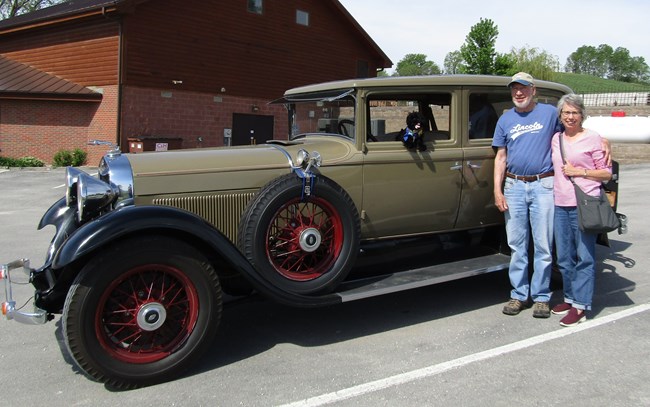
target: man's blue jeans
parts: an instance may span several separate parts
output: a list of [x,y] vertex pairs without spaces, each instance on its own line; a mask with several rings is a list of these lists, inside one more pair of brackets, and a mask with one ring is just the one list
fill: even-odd
[[[508,207],[505,213],[506,229],[508,244],[511,250],[511,258],[509,270],[510,281],[513,288],[511,292],[511,298],[526,302],[530,296],[534,302],[548,302],[550,298],[550,280],[552,261],[553,222],[554,222],[553,176],[536,181],[527,182],[510,178],[505,178],[504,193]],[[529,280],[528,262],[530,234],[531,230],[534,249],[532,279]]]
[[595,246],[598,235],[580,232],[578,225],[577,212],[575,207],[557,207],[555,209],[555,238],[557,249],[557,263],[563,279],[564,295],[564,301],[579,309],[590,310],[593,296],[595,280]]

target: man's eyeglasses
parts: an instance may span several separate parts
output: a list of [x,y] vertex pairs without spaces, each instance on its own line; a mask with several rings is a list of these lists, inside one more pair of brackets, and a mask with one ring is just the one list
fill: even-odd
[[581,115],[581,112],[577,111],[561,111],[562,116],[568,117],[569,116],[577,116]]

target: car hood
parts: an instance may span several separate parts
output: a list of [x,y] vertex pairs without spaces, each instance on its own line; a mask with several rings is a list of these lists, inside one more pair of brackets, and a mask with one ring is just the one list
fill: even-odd
[[164,152],[149,152],[133,154],[126,154],[131,166],[137,195],[147,195],[165,193],[175,193],[195,191],[250,189],[258,188],[272,178],[290,171],[298,150],[304,149],[311,153],[316,150],[322,157],[322,166],[331,166],[347,162],[355,152],[354,146],[350,140],[338,137],[320,136],[308,136],[295,141],[273,141],[262,145],[176,150]]
[[353,146],[350,141],[336,137],[307,137],[296,141],[272,141],[264,145],[175,150],[163,152],[150,152],[127,155],[129,159],[134,176],[139,176],[161,174],[172,174],[252,170],[268,168],[289,168],[299,149],[305,149],[309,152],[317,151],[322,155],[324,165],[331,165],[345,160],[352,154]]

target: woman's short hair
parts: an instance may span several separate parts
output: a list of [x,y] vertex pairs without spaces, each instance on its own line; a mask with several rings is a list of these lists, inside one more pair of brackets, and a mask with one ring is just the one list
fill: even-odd
[[570,93],[572,94],[566,94],[561,97],[557,104],[557,111],[558,117],[561,117],[561,113],[563,108],[566,103],[578,109],[581,115],[582,121],[584,121],[586,117],[586,111],[584,103],[582,97],[576,94]]

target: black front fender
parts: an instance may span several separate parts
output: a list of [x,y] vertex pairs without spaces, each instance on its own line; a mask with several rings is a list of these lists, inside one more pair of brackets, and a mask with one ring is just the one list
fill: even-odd
[[227,261],[239,272],[261,293],[279,302],[294,306],[320,306],[340,303],[340,297],[334,295],[316,296],[308,296],[293,294],[279,289],[261,276],[228,238],[202,218],[190,212],[177,208],[162,206],[128,206],[109,213],[78,228],[70,236],[54,255],[51,268],[61,269],[115,241],[128,235],[141,232],[176,232],[186,235],[191,235],[200,240],[215,253]]
[[128,235],[139,232],[152,231],[176,231],[195,236],[204,241],[218,252],[229,252],[224,254],[232,254],[231,251],[236,249],[226,237],[205,220],[194,214],[177,208],[162,206],[128,206],[111,212],[83,225],[73,232],[56,253],[52,262],[52,268],[60,269],[108,244]]

